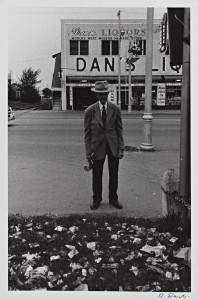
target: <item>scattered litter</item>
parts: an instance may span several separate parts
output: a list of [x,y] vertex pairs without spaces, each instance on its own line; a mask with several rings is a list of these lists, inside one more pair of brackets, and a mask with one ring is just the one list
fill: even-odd
[[36,243],[29,243],[29,247],[32,248],[36,248],[40,246],[39,243],[35,242]]
[[170,240],[170,242],[174,244],[178,239],[177,237],[172,237]]
[[111,239],[117,240],[118,239],[118,235],[117,234],[113,234],[111,237]]
[[174,257],[183,259],[187,258],[188,254],[190,251],[190,247],[186,247],[184,248],[180,248],[178,251],[174,252]]
[[74,291],[88,291],[88,285],[86,284],[80,284],[76,289],[75,287]]
[[138,229],[139,231],[140,227],[136,225],[131,225],[131,228],[137,231]]
[[109,249],[116,249],[121,247],[114,246],[110,246]]
[[96,269],[92,267],[90,269],[89,267],[89,271],[88,269],[90,275],[94,275],[94,274],[96,271]]
[[124,258],[125,261],[129,261],[133,260],[135,256],[133,252],[132,253],[128,255],[128,256]]
[[87,270],[86,269],[82,269],[82,276],[87,276]]
[[51,288],[54,288],[55,285],[51,282],[48,282],[48,286]]
[[139,272],[138,268],[134,266],[132,266],[131,269],[128,270],[132,271],[135,275],[136,276],[137,276]]
[[70,263],[70,265],[69,265],[72,269],[72,271],[84,268],[79,264],[74,262],[75,263]]
[[93,255],[95,256],[99,256],[104,252],[100,251],[97,250],[93,252]]
[[155,233],[156,232],[156,228],[151,228],[148,230],[152,233]]
[[68,255],[71,259],[72,258],[79,253],[76,249],[72,250],[68,253]]
[[67,245],[65,245],[68,249],[73,250],[75,250],[75,246]]
[[143,240],[139,238],[135,238],[133,241],[133,244],[140,244],[142,241]]
[[43,229],[43,226],[39,224],[39,226],[38,224],[35,228],[39,230]]
[[163,278],[164,276],[164,271],[160,268],[157,266],[152,265],[148,265],[148,269],[151,271],[153,271],[153,272],[158,274],[162,276]]
[[46,265],[43,266],[39,267],[38,266],[35,270],[34,268],[34,272],[39,274],[46,275],[48,273],[49,269],[50,268]]
[[104,264],[103,263],[102,268],[112,269],[120,267],[119,266],[119,264],[117,263],[113,263],[111,264]]
[[115,261],[113,257],[110,257],[109,260],[110,263],[113,263]]
[[16,257],[16,255],[11,255],[13,256],[8,256],[8,260],[10,260]]
[[[135,219],[133,223],[128,221],[124,222],[105,217],[105,223],[97,220],[94,216],[86,219],[78,216],[66,219],[49,217],[43,218],[26,218],[24,222],[22,217],[9,218],[8,246],[8,282],[9,290],[31,290],[40,291],[45,290],[74,291],[97,291],[101,290],[112,291],[140,291],[165,292],[170,290],[174,292],[181,292],[190,291],[190,270],[191,254],[191,249],[182,229],[175,225],[174,230],[166,230],[171,226],[163,227],[160,221],[148,223]],[[158,228],[163,228],[164,233],[158,232]],[[176,246],[184,245],[175,252]],[[136,224],[145,224],[140,226]]]
[[156,258],[157,257],[161,255],[162,255],[162,253],[165,249],[166,251],[166,246],[162,245],[155,246],[151,246],[147,244],[140,249],[140,250],[150,254],[155,253]]
[[36,253],[35,254],[31,254],[28,252],[27,254],[23,254],[22,256],[24,259],[25,257],[27,261],[29,261],[35,259],[40,259],[40,255]]
[[[32,222],[27,224],[26,223],[25,227],[29,228],[33,226],[33,223]],[[17,229],[17,226],[16,227]]]
[[55,229],[55,231],[57,231],[61,232],[67,229],[61,226],[57,226]]
[[77,226],[73,226],[69,228],[69,231],[73,233],[73,234],[77,231],[78,231],[79,228]]
[[171,272],[167,271],[166,273],[166,277],[168,280],[172,280],[173,278],[173,276]]
[[62,281],[64,280],[60,279],[57,281],[57,285],[60,285],[64,282]]
[[56,255],[58,256],[52,256],[50,257],[50,261],[53,261],[61,259],[60,255]]
[[145,261],[151,263],[154,265],[159,264],[157,263],[161,263],[164,261],[160,258],[150,257],[147,257],[149,258]]
[[180,280],[180,275],[178,273],[174,273],[173,278],[173,280]]
[[96,249],[96,243],[94,242],[90,242],[88,243],[87,244],[87,248],[92,250],[93,251],[97,250]]
[[99,262],[103,259],[100,257],[96,259],[95,260],[96,263],[101,263]]
[[33,267],[30,265],[29,265],[26,270],[25,274],[23,274],[27,277],[31,277],[30,276],[31,271],[33,271]]
[[62,289],[63,291],[67,291],[69,288],[67,284],[63,286]]
[[172,265],[171,263],[171,267],[170,265],[171,269],[173,269],[177,271],[178,271],[179,267],[180,266],[176,263],[173,263]]

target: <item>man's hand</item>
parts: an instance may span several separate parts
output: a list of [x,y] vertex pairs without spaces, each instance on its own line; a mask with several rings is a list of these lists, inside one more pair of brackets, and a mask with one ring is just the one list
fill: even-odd
[[88,153],[90,154],[86,154],[86,158],[89,162],[89,160],[93,160],[94,158],[94,153]]
[[117,158],[120,159],[122,159],[124,155],[124,151],[120,149],[119,148]]

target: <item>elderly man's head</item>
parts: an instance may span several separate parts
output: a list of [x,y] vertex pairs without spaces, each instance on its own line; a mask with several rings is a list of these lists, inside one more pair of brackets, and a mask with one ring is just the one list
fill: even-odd
[[98,100],[103,104],[105,104],[106,103],[108,99],[108,95],[110,91],[110,89],[109,89],[107,81],[96,81],[95,83],[95,87],[91,89],[95,94]]

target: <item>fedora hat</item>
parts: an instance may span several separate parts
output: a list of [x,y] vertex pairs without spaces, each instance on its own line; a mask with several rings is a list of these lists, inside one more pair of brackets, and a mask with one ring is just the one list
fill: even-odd
[[110,92],[110,90],[108,86],[108,82],[106,81],[96,81],[95,83],[95,87],[91,89],[93,92],[98,93],[105,93]]

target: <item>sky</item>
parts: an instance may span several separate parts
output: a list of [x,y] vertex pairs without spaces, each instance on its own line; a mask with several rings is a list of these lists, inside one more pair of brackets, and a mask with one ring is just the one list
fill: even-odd
[[[54,71],[54,59],[52,55],[61,51],[61,19],[118,19],[117,12],[121,9],[121,22],[125,19],[146,19],[146,7],[131,7],[128,0],[128,7],[117,6],[113,7],[107,7],[103,6],[91,7],[86,6],[80,7],[64,7],[58,5],[59,1],[53,2],[57,5],[52,7],[48,6],[50,2],[45,3],[45,7],[39,6],[19,6],[14,2],[8,9],[8,73],[11,72],[12,82],[16,82],[21,75],[23,69],[31,67],[35,70],[40,69],[41,73],[38,79],[42,82],[36,86],[42,89],[46,87],[51,88],[53,69]],[[156,7],[154,10],[154,19],[162,19],[164,12],[166,12],[166,8],[160,7]],[[121,5],[124,2],[120,1]]]

